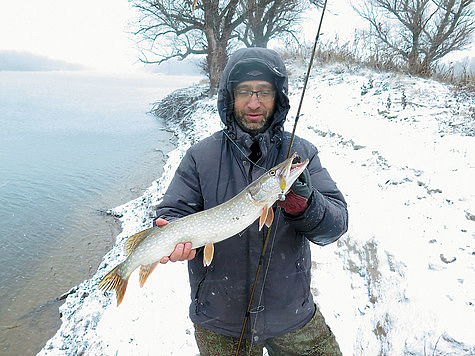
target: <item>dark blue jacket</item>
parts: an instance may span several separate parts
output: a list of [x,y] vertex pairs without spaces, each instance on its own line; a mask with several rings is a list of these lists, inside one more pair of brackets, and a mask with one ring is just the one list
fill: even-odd
[[[279,56],[273,51],[261,48],[251,48],[237,51],[229,60],[222,77],[218,97],[218,108],[226,133],[220,131],[196,144],[190,148],[181,162],[157,212],[157,216],[170,221],[221,204],[236,195],[250,183],[264,173],[262,169],[249,163],[245,157],[251,153],[250,147],[254,140],[258,140],[262,155],[256,164],[267,169],[284,160],[290,140],[290,133],[284,132],[282,126],[289,109],[287,93],[287,76],[284,65]],[[297,152],[303,159],[310,158],[308,167],[314,189],[308,207],[302,215],[295,218],[279,214],[275,217],[260,279],[257,287],[246,336],[255,343],[298,329],[310,320],[314,312],[314,302],[310,291],[311,261],[309,241],[323,246],[335,241],[347,231],[347,212],[345,200],[328,173],[321,165],[316,148],[306,140],[296,137],[291,152]],[[198,250],[197,257],[188,263],[191,293],[190,317],[193,322],[213,331],[230,336],[239,337],[267,229],[259,230],[256,222],[242,233],[216,244],[214,258],[210,267],[203,267],[202,248]],[[273,122],[267,131],[253,138],[238,127],[232,115],[233,107],[231,85],[228,79],[235,66],[248,61],[258,61],[266,64],[275,75],[278,92]]]

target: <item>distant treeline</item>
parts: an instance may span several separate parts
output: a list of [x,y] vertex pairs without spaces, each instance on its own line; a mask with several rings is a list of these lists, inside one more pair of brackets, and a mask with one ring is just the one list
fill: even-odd
[[45,71],[68,70],[82,70],[85,68],[78,64],[69,63],[64,61],[52,59],[45,56],[38,55],[24,51],[0,51],[0,71]]

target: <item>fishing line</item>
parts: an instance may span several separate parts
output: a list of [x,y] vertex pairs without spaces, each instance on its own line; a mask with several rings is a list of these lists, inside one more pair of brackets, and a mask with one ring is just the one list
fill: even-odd
[[255,162],[250,159],[242,150],[237,144],[227,133],[223,128],[223,132],[227,137],[237,148],[246,159],[251,163],[257,167],[265,171],[267,171],[267,169],[259,165]]
[[[255,291],[259,277],[267,247],[271,230],[274,225],[273,223],[268,229],[261,254],[250,296],[247,311],[243,323],[239,341],[235,355],[238,356],[244,336],[246,325],[250,315],[250,311],[254,297]],[[290,155],[290,153],[293,142],[302,104],[314,58],[324,15],[326,8],[327,0],[325,0],[314,44],[305,80],[295,121],[286,157],[286,160]],[[260,300],[261,300],[264,288],[267,272],[263,279]],[[276,234],[274,232],[271,245],[273,249]],[[269,267],[272,256],[271,254],[269,257],[268,267]],[[252,347],[252,339],[251,341],[250,348]],[[258,316],[256,313],[256,320]],[[255,320],[254,326],[257,321]]]

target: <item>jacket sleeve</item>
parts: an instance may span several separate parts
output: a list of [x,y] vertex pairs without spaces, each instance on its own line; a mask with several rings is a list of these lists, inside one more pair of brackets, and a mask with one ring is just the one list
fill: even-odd
[[316,150],[314,154],[310,159],[308,167],[311,178],[313,188],[313,192],[309,200],[307,209],[299,216],[293,217],[284,213],[285,220],[298,232],[302,234],[309,240],[319,245],[326,245],[335,241],[347,231],[348,227],[348,214],[346,201],[327,171],[322,166]]
[[177,169],[173,178],[164,196],[162,201],[158,206],[156,212],[156,217],[162,218],[168,221],[172,221],[199,211],[203,210],[203,200],[200,183],[199,176],[197,172],[195,161],[193,157],[192,150],[188,150]]

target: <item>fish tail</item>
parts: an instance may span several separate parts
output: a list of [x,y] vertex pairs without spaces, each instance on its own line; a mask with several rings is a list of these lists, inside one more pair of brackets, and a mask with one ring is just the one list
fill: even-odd
[[123,299],[127,286],[128,281],[130,274],[125,280],[119,272],[123,264],[120,264],[111,271],[99,282],[98,286],[100,290],[108,291],[114,289],[116,290],[117,302],[117,306],[119,306]]

